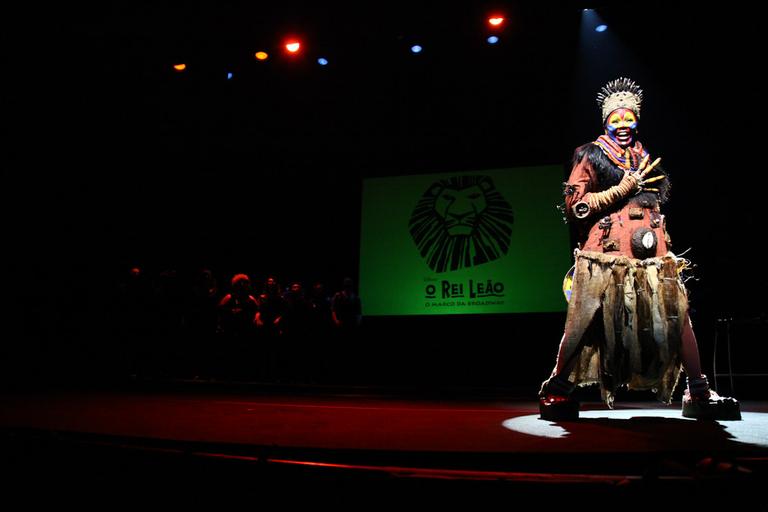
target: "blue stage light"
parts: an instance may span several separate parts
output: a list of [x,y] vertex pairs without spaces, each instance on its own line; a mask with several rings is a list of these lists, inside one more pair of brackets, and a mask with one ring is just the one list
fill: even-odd
[[227,74],[227,80],[229,80],[233,78],[233,73],[229,72]]
[[600,33],[606,31],[608,27],[604,24],[599,24],[595,29],[595,31]]
[[413,45],[411,48],[412,53],[414,53],[416,54],[421,52],[423,48],[419,45]]
[[329,61],[327,59],[320,57],[322,58],[318,58],[317,61],[319,65],[324,66],[328,65]]
[[490,44],[495,44],[499,42],[499,37],[492,35],[487,38],[487,42]]

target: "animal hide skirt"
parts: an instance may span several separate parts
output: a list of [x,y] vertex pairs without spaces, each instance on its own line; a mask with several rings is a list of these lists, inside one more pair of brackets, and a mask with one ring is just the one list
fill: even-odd
[[683,261],[669,252],[666,256],[642,260],[593,252],[577,251],[571,299],[568,306],[565,333],[565,347],[561,349],[561,357],[566,357],[566,364],[575,360],[574,368],[568,378],[571,382],[581,386],[598,383],[607,406],[612,407],[616,390],[623,385],[635,390],[653,390],[661,402],[669,403],[681,370],[681,338],[688,307],[687,294],[678,271]]

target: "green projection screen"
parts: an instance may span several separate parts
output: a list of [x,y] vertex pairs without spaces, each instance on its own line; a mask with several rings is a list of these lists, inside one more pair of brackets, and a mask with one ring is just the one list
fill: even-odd
[[558,166],[532,167],[367,179],[363,184],[360,271],[360,290],[364,315],[434,315],[565,311],[566,305],[562,290],[562,279],[572,264],[568,230],[555,206],[562,202],[563,168]]

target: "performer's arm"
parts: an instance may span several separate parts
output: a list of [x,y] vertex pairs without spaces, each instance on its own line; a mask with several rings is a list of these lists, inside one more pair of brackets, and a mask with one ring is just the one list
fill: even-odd
[[[580,220],[590,215],[601,211],[631,194],[642,191],[645,185],[663,179],[663,176],[646,179],[647,175],[658,165],[661,159],[657,158],[652,164],[648,165],[649,158],[647,155],[641,162],[636,173],[625,171],[620,183],[603,191],[595,192],[587,191],[582,186],[581,190],[585,191],[579,198],[575,192],[570,201],[566,200],[569,213]],[[591,170],[591,166],[585,156],[574,169],[575,173],[580,167]],[[658,191],[654,188],[649,188],[645,190]],[[592,170],[590,175],[595,176]],[[575,181],[578,185],[578,176]]]
[[592,191],[596,189],[596,185],[597,181],[596,174],[585,154],[574,166],[568,179],[564,185],[565,207],[565,212],[569,219],[574,219],[583,218],[576,215],[574,207],[583,201],[586,196],[591,195]]
[[620,183],[605,190],[600,192],[589,192],[584,195],[581,200],[573,205],[572,210],[573,215],[578,219],[582,219],[590,215],[601,211],[636,191],[638,187],[638,182],[635,176],[626,171]]

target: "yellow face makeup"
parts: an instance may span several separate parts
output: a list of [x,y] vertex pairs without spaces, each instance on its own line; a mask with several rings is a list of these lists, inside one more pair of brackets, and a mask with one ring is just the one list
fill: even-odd
[[606,120],[605,125],[606,134],[620,145],[624,147],[631,145],[634,141],[638,123],[636,114],[631,110],[624,108],[620,108],[611,112]]
[[626,127],[632,128],[636,127],[637,120],[635,114],[631,110],[625,109],[618,109],[609,115],[608,122],[606,123],[615,128]]

